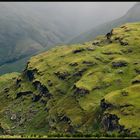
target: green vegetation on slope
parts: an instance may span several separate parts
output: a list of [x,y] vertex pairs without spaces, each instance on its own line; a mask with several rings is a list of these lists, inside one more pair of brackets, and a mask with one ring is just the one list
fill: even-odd
[[[30,59],[24,71],[17,78],[13,78],[12,82],[9,81],[10,75],[2,76],[2,79],[7,79],[4,87],[0,88],[1,101],[7,100],[7,104],[1,104],[0,118],[2,133],[7,135],[30,135],[65,136],[83,136],[83,134],[89,136],[140,136],[139,127],[139,123],[137,123],[140,115],[139,108],[139,100],[140,78],[139,76],[140,72],[140,40],[140,23],[132,23],[130,24],[126,24],[114,29],[105,36],[98,36],[95,40],[81,44],[77,44],[69,46],[63,46],[54,48],[48,51],[35,56]],[[4,85],[1,81],[0,85]]]

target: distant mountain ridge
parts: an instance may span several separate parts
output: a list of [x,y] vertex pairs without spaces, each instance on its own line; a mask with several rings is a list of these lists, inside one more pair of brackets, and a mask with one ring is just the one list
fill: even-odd
[[136,3],[133,7],[129,9],[127,13],[123,16],[115,20],[102,24],[78,36],[69,41],[70,44],[75,43],[81,43],[86,41],[90,41],[91,40],[97,36],[102,34],[106,34],[108,32],[113,28],[121,25],[122,24],[130,22],[135,22],[140,21],[140,3],[138,3],[140,2]]

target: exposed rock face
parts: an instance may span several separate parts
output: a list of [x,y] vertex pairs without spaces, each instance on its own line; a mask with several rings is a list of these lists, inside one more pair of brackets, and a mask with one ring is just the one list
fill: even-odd
[[104,129],[105,130],[107,131],[120,130],[121,126],[120,127],[118,120],[119,122],[119,119],[116,115],[112,114],[104,114],[103,119],[102,117],[102,122],[101,122]]
[[73,76],[82,76],[82,75],[87,69],[88,68],[84,68],[74,73]]
[[123,61],[119,61],[121,62],[112,62],[112,67],[114,67],[114,68],[127,66],[127,62]]
[[29,66],[27,65],[26,69],[23,71],[23,75],[28,78],[29,81],[32,81],[34,78],[34,74],[37,73],[37,69],[36,68],[32,70],[29,70],[27,67]]
[[39,87],[40,93],[45,95],[45,94],[49,93],[49,89],[48,91],[47,87],[43,86],[45,85],[40,85],[40,89]]
[[81,96],[86,96],[84,95],[89,94],[89,91],[86,89],[80,88],[76,88],[78,87],[74,86],[75,92],[74,93]]
[[35,102],[39,101],[41,97],[40,95],[34,95],[33,93],[32,101]]
[[[40,83],[39,81],[34,81],[33,84],[36,90],[38,90],[40,92],[40,96],[44,96],[50,98],[52,96],[49,92],[48,88]],[[38,98],[40,97],[36,97],[34,98]]]
[[120,44],[123,46],[127,46],[128,44],[129,43],[124,41],[120,39],[119,40]]
[[55,72],[55,74],[59,79],[64,80],[70,75],[68,72],[63,72],[57,71],[59,72]]
[[87,64],[85,65],[92,66],[97,64],[95,62],[87,61],[83,61],[83,64]]
[[34,88],[35,86],[35,89],[39,90],[41,94],[45,94],[49,92],[50,91],[46,88],[48,87],[46,87],[39,82],[40,81],[35,81],[34,83],[33,81]]
[[140,80],[136,80],[132,81],[132,84],[135,84],[140,83]]
[[21,92],[17,93],[16,99],[17,98],[18,98],[24,95],[34,94],[30,91],[25,91],[27,92]]
[[100,103],[100,107],[104,110],[105,110],[110,107],[111,107],[113,106],[109,103],[105,102],[105,99],[102,99]]
[[32,81],[34,78],[34,74],[32,70],[27,70],[26,73],[27,78],[28,76],[29,81]]
[[[119,119],[116,115],[105,113],[102,118],[101,123],[105,131],[112,131],[119,128],[120,126],[118,122]],[[109,108],[113,106],[111,104],[106,102],[105,99],[102,99],[100,105],[101,109],[104,111]]]
[[111,41],[111,37],[113,34],[113,30],[112,28],[111,32],[110,32],[106,34],[107,40]]
[[59,120],[60,121],[67,122],[69,125],[71,122],[70,118],[63,114],[64,115],[60,115],[58,116]]
[[21,81],[21,78],[17,78],[16,83],[17,86],[21,86],[19,85]]
[[[103,112],[103,116],[101,118],[101,124],[104,131],[105,129],[105,132],[110,131],[114,131],[114,130],[119,132],[120,134],[124,134],[124,133],[128,135],[130,134],[130,130],[126,129],[125,128],[124,126],[119,124],[119,119],[120,119],[117,115],[113,114],[110,114],[103,111],[108,110],[111,108],[113,108],[113,105],[109,103],[106,102],[105,99],[102,99],[100,104],[100,108],[101,107]],[[128,106],[120,106],[122,107],[120,108],[126,107]],[[127,105],[129,106],[131,105]]]
[[73,53],[76,54],[84,51],[84,49],[82,48],[80,49],[74,50]]
[[41,81],[34,81],[33,84],[36,90],[40,90],[41,83],[39,82]]

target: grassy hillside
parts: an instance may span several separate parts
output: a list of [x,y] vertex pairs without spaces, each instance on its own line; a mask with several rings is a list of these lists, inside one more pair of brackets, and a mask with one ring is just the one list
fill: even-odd
[[130,24],[126,24],[114,29],[106,36],[98,36],[95,40],[81,44],[76,44],[69,46],[65,46],[57,47],[48,51],[35,56],[30,59],[24,71],[20,75],[16,74],[4,75],[0,77],[0,94],[1,100],[6,103],[0,103],[0,117],[1,127],[0,132],[4,135],[19,135],[23,137],[29,136],[33,137],[38,136],[66,136],[66,137],[70,136],[115,137],[122,137],[126,136],[131,137],[140,137],[139,122],[139,118],[140,114],[139,107],[140,71],[140,40],[140,23],[132,23]]

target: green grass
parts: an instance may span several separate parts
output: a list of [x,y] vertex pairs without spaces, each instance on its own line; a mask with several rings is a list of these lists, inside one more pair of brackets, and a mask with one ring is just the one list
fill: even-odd
[[[101,36],[97,38],[99,44],[93,45],[93,41],[87,42],[83,44],[76,44],[69,46],[59,46],[48,51],[32,57],[28,62],[27,70],[34,70],[34,77],[33,81],[29,81],[27,77],[22,73],[21,75],[16,75],[21,79],[20,86],[16,85],[15,79],[9,80],[9,79],[13,74],[2,76],[0,84],[1,86],[0,90],[1,100],[9,102],[7,103],[5,108],[2,103],[1,105],[0,119],[4,126],[8,126],[12,134],[16,134],[35,135],[33,134],[41,135],[70,134],[72,137],[73,134],[82,134],[82,133],[94,135],[96,132],[100,137],[105,136],[120,136],[116,131],[111,132],[105,131],[100,123],[103,113],[107,112],[112,114],[116,114],[119,118],[119,123],[134,132],[139,136],[139,124],[138,120],[140,116],[139,107],[140,107],[139,100],[139,83],[131,85],[133,81],[139,80],[139,75],[137,71],[140,70],[140,40],[140,23],[134,23],[132,24],[126,24],[128,31],[124,30],[124,28],[116,28],[113,30],[113,34],[111,38],[112,44],[107,40],[105,36]],[[42,96],[39,101],[33,102],[32,99],[33,95],[37,95],[41,92],[33,86],[33,82],[38,81],[47,88],[52,96],[50,99]],[[23,125],[19,125],[20,120],[12,121],[9,115],[3,115],[6,108],[18,114],[22,118],[26,120]],[[101,113],[100,103],[103,98],[104,98],[116,107]],[[31,90],[32,94],[22,96],[16,99],[17,92],[26,92]],[[10,87],[8,92],[9,98],[5,99],[4,92],[5,84]],[[119,40],[115,39],[119,37],[123,38],[123,41],[127,41],[128,45],[125,46],[120,44]],[[127,65],[119,67],[113,67],[113,63],[126,63]],[[128,96],[121,96],[124,90],[128,91]],[[132,106],[121,108],[121,106],[126,104],[132,104]],[[82,90],[83,94],[82,95],[78,89]],[[47,103],[41,103],[44,99]],[[85,90],[89,93],[84,95]],[[12,127],[16,127],[13,130]]]

